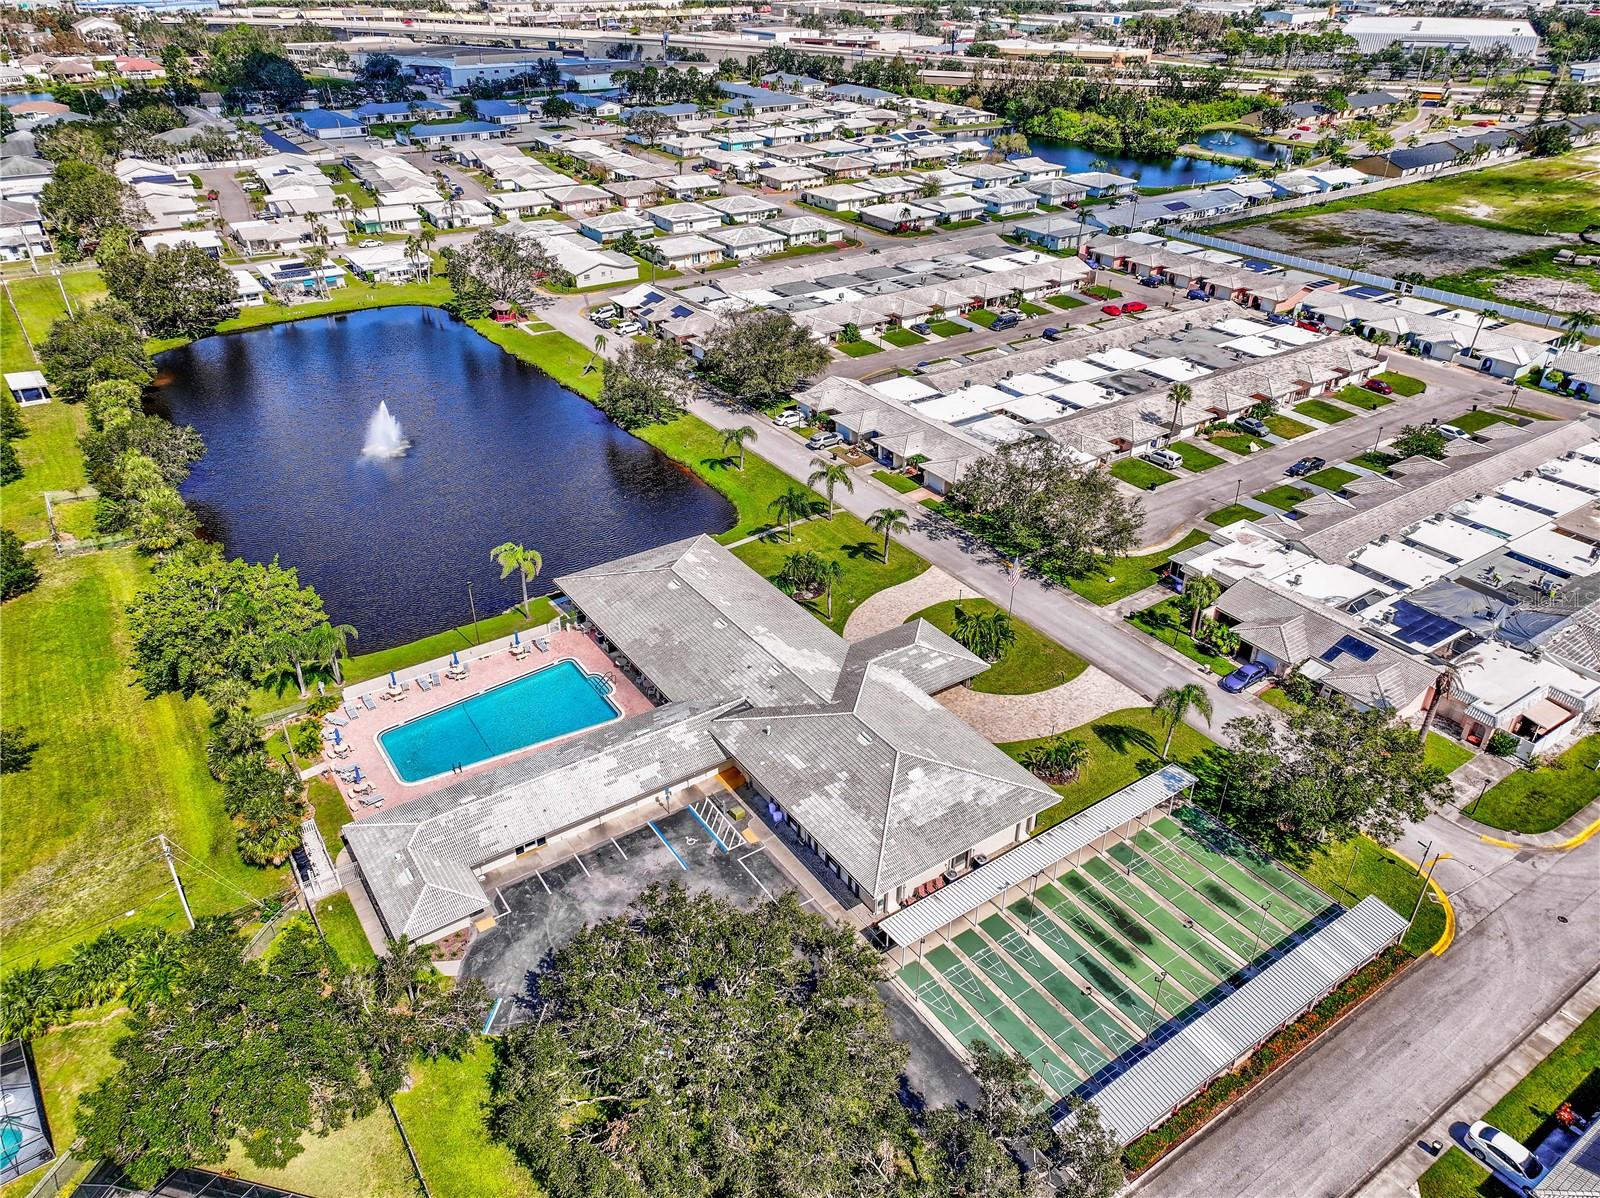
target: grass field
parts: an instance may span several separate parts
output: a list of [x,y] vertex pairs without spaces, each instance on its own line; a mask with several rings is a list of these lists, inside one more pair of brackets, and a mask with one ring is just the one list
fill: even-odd
[[[347,894],[340,892],[318,903],[316,913],[325,938],[346,965],[356,968],[363,968],[376,962],[377,958],[360,923],[355,910]],[[337,855],[337,840],[330,845],[330,853]]]
[[1177,476],[1148,462],[1134,458],[1127,458],[1116,461],[1108,470],[1113,476],[1142,489],[1157,487],[1176,480]]
[[964,325],[948,320],[939,320],[929,322],[931,332],[940,338],[948,338],[964,334],[973,331]]
[[[1368,895],[1376,896],[1404,918],[1409,918],[1424,884],[1416,869],[1365,836],[1322,847],[1304,861],[1291,863],[1298,873],[1338,901],[1351,905]],[[1401,945],[1416,955],[1425,952],[1440,938],[1445,926],[1444,910],[1435,902],[1424,899],[1414,924],[1402,940]]]
[[1393,371],[1384,371],[1375,376],[1379,380],[1389,384],[1397,395],[1404,397],[1413,397],[1426,391],[1427,385],[1424,381],[1416,377]]
[[0,525],[14,532],[25,542],[43,539],[49,533],[43,492],[57,490],[76,490],[86,484],[82,458],[75,441],[86,425],[82,406],[53,402],[49,404],[22,409],[22,418],[29,435],[12,442],[24,470],[24,476],[0,488]]
[[1286,511],[1291,510],[1300,502],[1312,496],[1313,492],[1290,484],[1284,484],[1252,496],[1257,501]]
[[1080,596],[1099,606],[1110,604],[1155,584],[1158,578],[1157,572],[1177,553],[1207,541],[1209,534],[1195,529],[1173,545],[1147,554],[1116,558],[1108,565],[1103,565],[1093,573],[1064,579]]
[[1350,460],[1351,464],[1363,467],[1372,471],[1382,473],[1386,471],[1400,460],[1397,456],[1380,451],[1368,451]]
[[1312,427],[1281,414],[1276,414],[1266,417],[1264,423],[1273,434],[1286,439],[1293,439],[1314,431]]
[[596,368],[593,350],[580,344],[565,334],[558,332],[528,333],[514,326],[501,325],[489,320],[469,321],[476,331],[514,356],[542,370],[558,382],[584,397],[592,400],[598,397],[603,379],[601,370]]
[[309,1195],[340,1195],[344,1198],[416,1198],[418,1187],[390,1112],[381,1106],[371,1114],[324,1137],[305,1135],[301,1142],[304,1150],[280,1170],[266,1169],[249,1161],[237,1145],[217,1170]]
[[206,771],[201,748],[209,715],[202,703],[169,696],[146,700],[124,667],[128,652],[121,613],[147,578],[147,565],[128,548],[47,561],[39,589],[6,602],[0,635],[7,667],[0,678],[0,702],[8,726],[23,726],[40,746],[28,771],[8,778],[5,789],[27,800],[7,802],[4,886],[0,893],[6,967],[37,957],[49,960],[70,949],[70,939],[103,925],[109,912],[137,911],[136,921],[174,927],[183,919],[163,868],[147,839],[163,831],[210,872],[187,869],[190,902],[201,912],[225,910],[278,888],[283,871],[248,868],[237,857],[231,825],[221,809],[220,789]]
[[1326,424],[1335,424],[1351,418],[1355,415],[1348,410],[1323,400],[1309,400],[1296,405],[1294,410],[1305,416]]
[[1430,732],[1426,743],[1424,756],[1426,763],[1437,767],[1448,775],[1475,756],[1472,750],[1437,733]]
[[898,347],[905,347],[926,343],[926,338],[906,328],[892,328],[885,331],[882,335],[883,340]]
[[905,494],[918,489],[921,485],[913,479],[901,473],[884,470],[877,470],[872,472],[871,477],[901,494]]
[[1084,302],[1074,297],[1063,295],[1045,297],[1045,303],[1060,310],[1065,311],[1084,306]]
[[[1144,707],[1117,711],[1063,733],[1067,738],[1083,740],[1089,749],[1089,760],[1075,782],[1053,787],[1062,799],[1040,815],[1034,834],[1040,833],[1142,777],[1160,766],[1160,752],[1167,728],[1155,712]],[[1215,744],[1210,738],[1182,723],[1174,732],[1170,759],[1180,763],[1191,762]],[[1019,762],[1039,740],[1027,740],[998,746]]]
[[1189,618],[1181,611],[1177,598],[1172,598],[1132,614],[1127,618],[1131,624],[1199,664],[1205,665],[1214,673],[1221,676],[1232,672],[1237,663],[1228,657],[1211,653],[1202,648],[1189,633]]
[[967,320],[984,328],[991,328],[999,318],[999,313],[986,308],[980,308],[966,314]]
[[[1600,1012],[1592,1013],[1481,1117],[1530,1147],[1554,1126],[1554,1110],[1567,1100],[1582,1114],[1593,1112],[1600,1101]],[[1461,1148],[1453,1146],[1417,1179],[1421,1198],[1500,1198],[1508,1192],[1490,1177],[1488,1171]]]
[[[984,693],[1005,694],[1031,694],[1061,685],[1077,677],[1088,666],[1086,661],[1021,620],[1012,618],[1017,640],[999,660],[971,681],[971,689]],[[956,601],[947,601],[922,610],[907,619],[924,618],[947,634],[953,632]],[[983,614],[998,610],[995,604],[985,599],[967,599],[958,604],[970,613]]]
[[732,552],[769,580],[778,574],[788,554],[809,550],[844,566],[845,576],[834,588],[831,619],[825,596],[801,604],[841,634],[850,613],[871,594],[914,577],[928,568],[926,560],[891,540],[888,566],[881,562],[882,538],[854,516],[838,510],[831,520],[817,518],[795,526],[793,542],[779,531],[740,546]]
[[[110,1049],[125,1031],[124,1022],[112,1004],[79,1012],[73,1023],[30,1040],[47,1122],[58,1151],[75,1139],[78,1097],[115,1071],[118,1065]],[[43,1172],[39,1169],[0,1189],[0,1198],[22,1198],[30,1192]]]
[[480,1040],[473,1050],[459,1060],[442,1059],[415,1063],[412,1069],[413,1087],[394,1098],[433,1198],[516,1198],[541,1192],[507,1147],[490,1138],[485,1121],[493,1064],[493,1044]]
[[1392,397],[1380,395],[1366,388],[1346,385],[1333,396],[1342,404],[1370,411],[1387,405],[1393,402]]
[[1100,300],[1107,301],[1118,299],[1123,295],[1122,291],[1108,285],[1098,284],[1093,284],[1079,289],[1084,295]]
[[839,343],[834,346],[840,353],[853,358],[858,358],[882,352],[882,347],[868,341],[862,340],[854,342]]
[[1337,467],[1329,467],[1304,476],[1304,482],[1337,491],[1361,476],[1354,472]]
[[1220,432],[1207,436],[1207,443],[1212,446],[1221,448],[1240,457],[1249,457],[1253,451],[1270,446],[1270,442],[1249,434],[1241,433]]
[[746,452],[744,470],[739,470],[737,454],[731,455],[722,443],[722,433],[695,416],[686,414],[672,421],[639,429],[636,434],[674,459],[683,463],[721,492],[735,505],[738,515],[736,524],[717,538],[725,544],[773,527],[773,514],[769,505],[784,491],[799,484],[765,459],[752,452]]
[[1223,527],[1239,521],[1257,518],[1258,513],[1253,509],[1241,504],[1231,504],[1209,514],[1204,520],[1217,527]]
[[1469,433],[1475,433],[1494,424],[1514,422],[1510,416],[1488,409],[1480,409],[1473,411],[1468,411],[1452,418],[1447,422],[1456,425]]
[[1600,797],[1600,732],[1583,738],[1549,763],[1536,770],[1518,769],[1495,785],[1470,807],[1471,818],[1491,827],[1514,832],[1537,833],[1552,830]]
[[1192,472],[1202,472],[1225,464],[1224,459],[1209,452],[1196,443],[1189,441],[1175,441],[1168,446],[1183,459],[1184,467]]
[[[44,340],[55,321],[66,314],[69,298],[75,311],[81,305],[91,304],[106,293],[99,271],[93,270],[66,271],[57,278],[49,276],[21,276],[7,280],[5,287],[11,302],[0,301],[5,313],[4,324],[0,328],[0,358],[5,372],[36,368],[36,360],[28,345],[29,340],[36,345]],[[18,335],[18,316],[27,338]]]

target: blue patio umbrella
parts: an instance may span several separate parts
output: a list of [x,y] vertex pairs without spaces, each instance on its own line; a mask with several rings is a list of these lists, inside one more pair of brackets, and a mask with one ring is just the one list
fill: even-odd
[[358,783],[363,780],[359,764],[355,764],[354,771],[352,777],[353,782]]
[[514,630],[513,634],[512,643],[513,646],[520,646],[520,635],[518,630]]
[[390,684],[391,688],[397,685],[396,672],[391,670],[390,677]]
[[451,662],[452,667],[459,666],[459,660],[457,651],[452,651]]
[[335,726],[333,734],[333,742],[336,747],[342,743],[342,736],[340,730]]

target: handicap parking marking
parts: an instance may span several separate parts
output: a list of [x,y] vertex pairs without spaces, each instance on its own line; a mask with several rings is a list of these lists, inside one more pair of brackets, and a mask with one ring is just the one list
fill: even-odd
[[725,853],[731,851],[731,846],[727,844],[693,806],[686,809]]
[[649,827],[654,831],[656,835],[666,847],[683,870],[688,871],[689,867],[682,857],[670,842],[657,824],[653,821],[647,821]]

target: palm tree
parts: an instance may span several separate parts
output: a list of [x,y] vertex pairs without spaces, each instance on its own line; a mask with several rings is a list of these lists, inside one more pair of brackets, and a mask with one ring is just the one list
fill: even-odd
[[1600,316],[1591,311],[1579,309],[1566,314],[1563,323],[1566,334],[1562,339],[1565,344],[1576,344],[1581,342],[1587,328],[1600,323]]
[[1200,574],[1193,577],[1185,577],[1181,602],[1183,609],[1189,612],[1191,617],[1190,636],[1197,636],[1201,619],[1205,611],[1215,603],[1221,593],[1220,584],[1209,575]]
[[954,612],[953,639],[976,655],[991,663],[998,661],[1016,641],[1015,626],[1008,614],[997,609],[989,612],[971,611],[958,605]]
[[352,200],[345,193],[338,193],[333,200],[334,208],[342,222],[348,222],[354,207]]
[[795,487],[790,487],[769,504],[769,508],[783,524],[789,540],[793,540],[792,526],[796,521],[807,518],[814,513],[815,497],[810,493]]
[[831,461],[821,458],[814,458],[812,462],[813,470],[807,479],[807,485],[815,488],[820,482],[825,488],[828,508],[827,513],[829,520],[833,517],[835,506],[834,501],[835,487],[842,482],[848,492],[853,493],[853,477],[848,468],[838,461]]
[[269,643],[268,648],[275,661],[292,667],[296,678],[299,697],[303,699],[308,695],[304,680],[303,666],[307,648],[305,635],[301,633],[290,633],[286,632],[272,639]]
[[1497,319],[1500,315],[1496,309],[1487,308],[1482,310],[1470,344],[1467,352],[1469,357],[1474,355],[1476,343],[1486,322]]
[[1152,706],[1155,711],[1162,716],[1167,724],[1167,731],[1161,754],[1163,760],[1167,759],[1175,729],[1191,709],[1196,710],[1203,714],[1209,727],[1212,716],[1212,701],[1207,691],[1195,683],[1188,683],[1180,687],[1168,687],[1159,694]]
[[745,463],[745,446],[746,442],[756,437],[757,432],[754,427],[746,425],[725,429],[722,434],[722,447],[725,452],[734,448],[738,449],[738,469],[743,471]]
[[334,625],[325,623],[311,630],[308,636],[308,650],[315,659],[327,662],[336,685],[342,685],[341,658],[348,656],[348,641],[358,639],[358,630],[349,624]]
[[522,590],[522,608],[525,619],[530,616],[528,582],[539,573],[542,567],[542,556],[536,551],[515,543],[507,542],[490,550],[490,559],[500,566],[502,579],[509,576],[513,571],[519,572]]
[[1173,412],[1171,434],[1173,438],[1178,437],[1181,424],[1181,408],[1192,400],[1192,390],[1188,384],[1179,382],[1169,389],[1168,397],[1173,406]]
[[596,363],[602,356],[608,341],[603,333],[596,335],[593,341],[593,351],[590,358],[583,369],[582,373],[587,374],[593,369]]
[[833,598],[835,585],[844,578],[844,569],[838,561],[831,559],[825,559],[818,570],[818,580],[824,585],[827,598],[827,618],[831,621],[833,617]]
[[421,233],[408,235],[404,243],[404,255],[412,266],[414,275],[419,272],[418,263],[427,259],[427,251],[422,239]]
[[865,519],[868,526],[883,535],[883,545],[882,560],[886,565],[888,561],[889,544],[891,533],[906,532],[910,527],[907,513],[902,509],[894,507],[885,507],[878,510]]
[[418,240],[425,254],[431,256],[433,246],[437,241],[437,234],[433,228],[424,226],[417,235]]
[[301,258],[305,265],[314,273],[314,287],[319,297],[326,298],[326,277],[321,268],[326,265],[328,257],[325,247],[318,245],[311,245],[304,248],[301,254]]
[[1462,686],[1462,668],[1480,663],[1483,659],[1480,653],[1467,652],[1440,667],[1433,684],[1433,697],[1420,728],[1420,737],[1424,746],[1439,709],[1445,700]]

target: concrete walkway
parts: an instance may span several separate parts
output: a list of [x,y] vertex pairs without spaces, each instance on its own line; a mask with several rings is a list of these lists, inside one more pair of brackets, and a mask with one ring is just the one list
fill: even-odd
[[1438,1142],[1441,1156],[1453,1144],[1460,1147],[1459,1130],[1479,1118],[1571,1034],[1591,1013],[1600,1008],[1600,973],[1595,974],[1528,1036],[1439,1113],[1437,1117],[1384,1166],[1381,1172],[1359,1191],[1360,1198],[1399,1198],[1417,1193],[1417,1179],[1437,1158],[1421,1146]]
[[992,742],[1003,743],[1053,735],[1089,722],[1114,711],[1147,705],[1138,693],[1092,665],[1072,681],[1049,690],[1023,695],[989,694],[958,686],[936,696],[937,700]]
[[938,603],[956,599],[962,594],[962,585],[954,578],[936,566],[931,567],[912,579],[872,594],[851,613],[844,632],[847,641],[858,641],[899,626],[914,614]]

